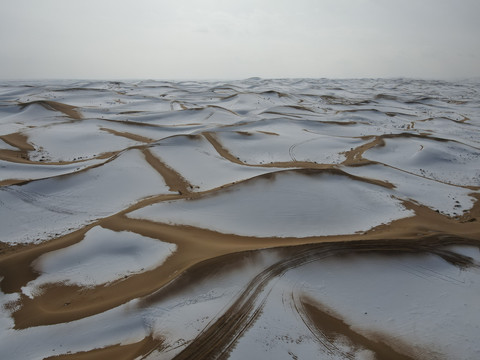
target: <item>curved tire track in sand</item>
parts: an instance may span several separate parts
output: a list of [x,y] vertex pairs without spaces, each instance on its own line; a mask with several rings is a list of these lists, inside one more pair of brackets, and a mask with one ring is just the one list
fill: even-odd
[[[288,258],[282,260],[269,267],[254,277],[231,307],[213,323],[196,337],[191,343],[173,359],[179,360],[188,359],[221,359],[226,358],[236,341],[249,327],[255,321],[269,293],[263,294],[271,281],[289,270],[314,261],[330,256],[359,252],[428,252],[437,255],[458,266],[472,266],[471,259],[447,250],[439,250],[431,243],[411,241],[372,241],[365,242],[329,243],[303,246],[294,248]],[[395,352],[389,352],[390,347],[386,346],[386,350],[360,335],[361,341],[369,347],[375,347],[388,352],[391,359],[410,359],[409,357]],[[310,319],[315,311],[303,304],[303,309],[300,313]],[[336,347],[325,344],[330,351],[334,351]],[[356,333],[346,334],[351,337]],[[305,323],[312,322],[308,319]],[[312,330],[313,326],[307,326]],[[313,330],[318,332],[318,328]]]

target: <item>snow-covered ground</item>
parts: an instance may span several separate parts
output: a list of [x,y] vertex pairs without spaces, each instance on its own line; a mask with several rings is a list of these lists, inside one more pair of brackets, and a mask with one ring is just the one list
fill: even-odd
[[[221,265],[215,274],[198,279],[196,283],[179,289],[174,295],[161,296],[146,305],[135,300],[100,314],[68,323],[13,330],[6,311],[3,316],[0,343],[3,355],[10,359],[35,359],[111,345],[133,343],[152,333],[165,339],[162,349],[151,354],[147,359],[172,359],[212,325],[221,326],[222,314],[234,317],[233,309],[244,312],[245,318],[251,320],[245,328],[225,330],[243,333],[230,350],[230,359],[242,359],[261,355],[277,359],[291,359],[293,355],[301,359],[323,358],[328,359],[375,359],[373,350],[339,332],[330,335],[328,325],[312,332],[313,322],[305,308],[305,302],[314,304],[331,316],[348,325],[349,330],[372,342],[387,342],[394,351],[405,352],[404,344],[408,344],[406,356],[421,359],[475,359],[480,353],[478,346],[480,273],[477,266],[462,270],[437,256],[429,254],[400,254],[387,256],[375,254],[356,254],[336,256],[334,251],[326,249],[284,271],[280,277],[273,276],[275,266],[289,260],[274,251],[247,255],[238,262],[236,272],[228,265]],[[479,248],[462,246],[454,249],[473,258],[478,266],[480,262]],[[239,306],[234,302],[239,296],[249,306]],[[265,277],[259,282],[254,276],[263,273]],[[4,302],[13,297],[3,294]]]
[[59,355],[98,358],[159,359],[385,359],[480,359],[480,224],[480,85],[477,81],[449,82],[398,79],[331,80],[327,79],[288,79],[268,80],[253,78],[239,81],[16,81],[0,83],[0,354],[2,359],[42,359]]
[[124,153],[107,164],[73,175],[68,175],[34,181],[24,185],[5,186],[0,188],[0,202],[2,208],[0,241],[8,243],[37,243],[64,234],[71,232],[101,218],[105,218],[122,210],[143,198],[154,195],[170,193],[162,177],[147,164],[142,154],[137,150],[132,150]]
[[175,224],[191,225],[226,233],[248,236],[269,237],[302,237],[349,234],[368,230],[373,227],[404,217],[412,216],[413,212],[405,209],[398,200],[392,197],[392,192],[379,186],[353,180],[347,176],[325,173],[299,173],[287,171],[261,177],[198,200],[178,200],[159,203],[148,206],[129,214],[130,217]]
[[219,155],[213,146],[204,137],[200,136],[193,137],[189,136],[175,136],[164,140],[155,145],[150,148],[151,152],[158,158],[165,162],[165,164],[173,169],[183,176],[190,184],[200,191],[210,190],[219,187],[223,185],[248,179],[264,174],[281,170],[277,168],[248,167],[240,164],[231,162]]
[[147,238],[131,232],[114,232],[97,226],[85,233],[85,238],[79,243],[66,248],[51,252],[41,256],[34,263],[35,270],[41,273],[39,277],[27,284],[22,290],[27,295],[33,297],[42,285],[50,283],[61,283],[85,286],[95,286],[121,279],[132,274],[150,270],[161,265],[168,256],[176,250],[176,245],[165,243],[155,239]]

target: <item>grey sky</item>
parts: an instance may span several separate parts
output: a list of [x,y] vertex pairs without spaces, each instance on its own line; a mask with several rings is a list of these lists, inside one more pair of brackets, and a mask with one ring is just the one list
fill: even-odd
[[480,76],[480,0],[235,0],[2,0],[0,7],[0,78],[88,78],[229,79],[255,76],[266,77],[411,77],[453,79]]

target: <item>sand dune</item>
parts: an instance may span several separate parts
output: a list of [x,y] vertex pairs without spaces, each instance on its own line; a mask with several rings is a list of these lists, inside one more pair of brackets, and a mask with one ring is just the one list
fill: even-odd
[[124,82],[91,81],[34,83],[31,87],[14,82],[3,84],[0,100],[0,354],[7,359],[317,359],[476,359],[480,351],[478,295],[480,291],[480,99],[480,84],[473,82],[446,83],[409,80],[315,80],[305,79],[265,80],[254,78],[232,82],[154,81]]
[[23,107],[29,106],[33,104],[38,104],[49,110],[58,111],[71,118],[77,120],[82,119],[82,115],[77,109],[76,107],[67,104],[61,103],[55,101],[43,100],[32,101],[34,102],[25,103],[21,103],[20,106]]

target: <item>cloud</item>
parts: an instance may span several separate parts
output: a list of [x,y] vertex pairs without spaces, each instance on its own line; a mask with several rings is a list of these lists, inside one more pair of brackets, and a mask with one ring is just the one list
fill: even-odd
[[424,0],[420,2],[411,0],[340,0],[254,1],[208,0],[200,2],[191,0],[138,1],[114,0],[5,0],[0,16],[0,44],[2,51],[0,58],[0,78],[64,78],[238,78],[251,76],[274,77],[394,77],[398,76],[447,78],[479,76],[480,50],[480,24],[475,17],[480,11],[480,1]]

